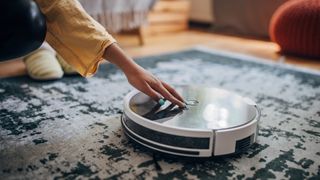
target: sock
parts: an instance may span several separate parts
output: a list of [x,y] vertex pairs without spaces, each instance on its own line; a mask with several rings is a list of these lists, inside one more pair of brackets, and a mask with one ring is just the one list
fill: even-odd
[[58,79],[62,78],[63,74],[62,68],[61,67],[56,57],[55,58],[55,53],[45,49],[41,49],[29,55],[24,58],[24,61],[26,65],[29,76],[34,79],[39,80],[51,80]]
[[58,53],[56,56],[65,74],[71,75],[72,74],[78,74],[77,71],[73,70],[75,69],[71,67]]

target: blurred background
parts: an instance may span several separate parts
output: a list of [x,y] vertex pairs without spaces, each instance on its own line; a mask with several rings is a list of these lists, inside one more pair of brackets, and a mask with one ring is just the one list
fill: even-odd
[[[320,45],[316,46],[312,44],[307,47],[315,47],[311,54],[292,51],[285,53],[285,49],[279,41],[281,40],[287,43],[288,39],[293,39],[297,36],[293,34],[288,35],[287,40],[283,40],[286,30],[282,31],[283,27],[291,29],[294,23],[289,22],[289,25],[281,26],[283,17],[293,11],[298,12],[291,8],[286,11],[282,9],[282,13],[275,15],[280,6],[290,2],[289,0],[219,0],[123,0],[80,0],[80,2],[89,14],[98,21],[117,39],[119,44],[133,57],[139,57],[180,50],[200,45],[219,50],[235,52],[265,58],[271,61],[280,61],[282,62],[320,70],[320,65],[319,63]],[[26,74],[26,69],[24,63],[20,60],[0,63],[0,77],[16,76]],[[319,24],[319,17],[314,23],[308,20],[298,20],[310,24]],[[272,18],[276,19],[275,27],[270,27],[270,23]],[[308,30],[313,28],[298,24],[297,27],[304,27]],[[319,14],[319,6],[310,6],[318,9],[314,14]],[[304,40],[309,38],[303,36],[301,44],[305,44]],[[300,12],[306,14],[311,11],[308,9]],[[319,36],[312,35],[320,43]],[[298,21],[290,17],[286,19],[290,19],[295,22]],[[302,31],[306,34],[306,30]]]

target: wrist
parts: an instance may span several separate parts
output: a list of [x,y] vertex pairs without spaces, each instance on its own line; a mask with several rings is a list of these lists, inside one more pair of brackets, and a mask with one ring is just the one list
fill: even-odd
[[140,66],[133,61],[133,59],[132,59],[125,54],[119,46],[115,43],[105,49],[105,51],[103,55],[104,58],[113,64],[114,64],[119,68],[126,74],[137,73],[141,68]]
[[124,74],[128,76],[128,75],[137,74],[141,72],[142,68],[142,67],[135,63],[131,64],[131,63],[126,66],[123,66],[123,68],[120,67],[120,68],[124,73]]

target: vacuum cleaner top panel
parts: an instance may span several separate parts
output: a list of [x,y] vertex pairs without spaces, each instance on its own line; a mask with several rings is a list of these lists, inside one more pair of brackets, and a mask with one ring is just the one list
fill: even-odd
[[162,106],[141,92],[137,92],[129,101],[130,110],[134,112],[139,116],[145,119],[173,127],[181,128],[204,129],[208,129],[212,130],[234,128],[245,124],[255,119],[257,113],[253,103],[249,100],[231,92],[220,89],[195,86],[182,86],[177,88],[177,91],[185,98],[187,105],[187,109],[183,110],[167,101]]

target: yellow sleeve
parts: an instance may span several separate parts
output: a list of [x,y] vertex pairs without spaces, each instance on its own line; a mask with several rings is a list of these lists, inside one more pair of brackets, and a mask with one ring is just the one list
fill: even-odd
[[46,40],[67,62],[83,76],[87,77],[95,73],[100,62],[103,58],[102,57],[105,49],[115,41],[109,33],[105,29],[105,28],[88,15],[77,0],[35,0],[46,17],[47,27],[47,31]]

